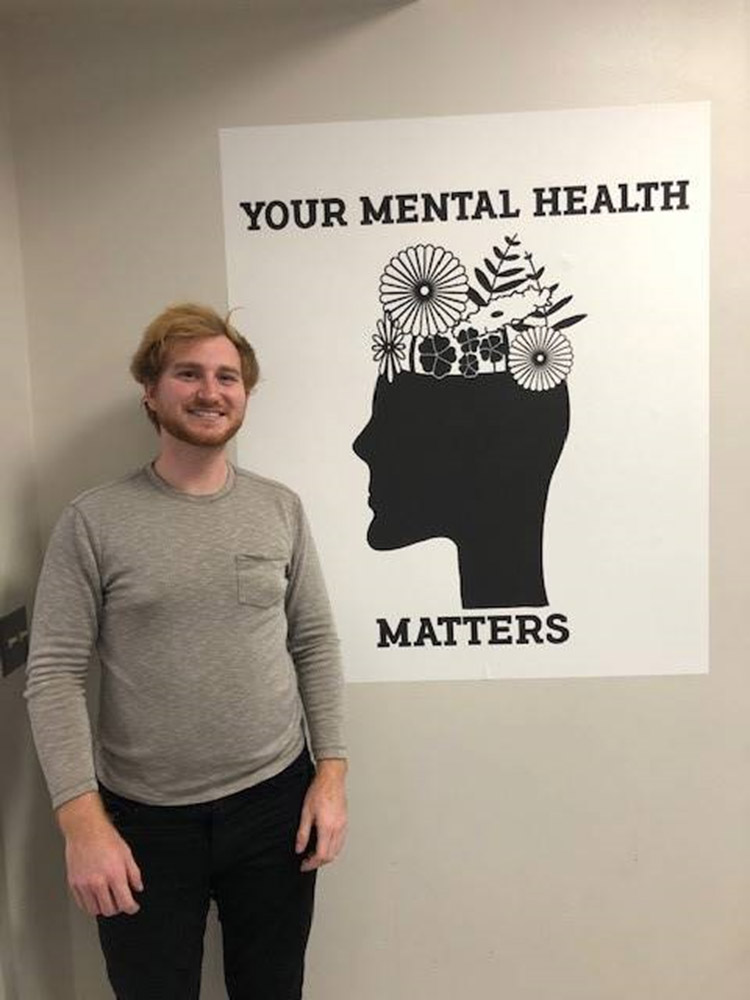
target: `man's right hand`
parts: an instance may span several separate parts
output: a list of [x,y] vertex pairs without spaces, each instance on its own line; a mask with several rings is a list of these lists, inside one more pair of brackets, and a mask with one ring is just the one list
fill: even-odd
[[107,815],[98,792],[89,792],[65,803],[57,809],[57,819],[65,840],[68,883],[78,906],[90,915],[113,916],[120,913],[135,914],[140,908],[132,892],[143,892],[143,884],[140,871],[127,844],[120,835]]

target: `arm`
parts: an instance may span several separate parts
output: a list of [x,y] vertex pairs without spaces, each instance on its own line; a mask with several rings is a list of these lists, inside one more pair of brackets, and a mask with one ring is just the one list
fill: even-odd
[[341,850],[346,835],[347,811],[345,784],[347,770],[346,751],[343,734],[343,679],[337,638],[318,558],[301,505],[298,511],[298,523],[287,594],[288,643],[296,668],[299,688],[316,763],[316,773],[304,801],[296,843],[297,854],[307,851],[313,829],[316,837],[313,852],[302,861],[302,871],[309,871],[333,860]]
[[86,682],[92,651],[97,638],[102,604],[102,589],[99,568],[91,538],[82,517],[72,505],[62,514],[50,538],[37,589],[32,622],[25,694],[35,742],[54,808],[97,787],[93,758],[91,728],[86,703]]
[[63,513],[50,539],[36,595],[25,693],[36,746],[65,841],[68,882],[78,905],[88,913],[107,915],[138,910],[130,889],[142,889],[140,874],[128,848],[108,818],[99,795],[93,760],[91,729],[86,704],[86,680],[91,654],[97,637],[102,604],[102,584],[93,541],[81,515],[71,506]]

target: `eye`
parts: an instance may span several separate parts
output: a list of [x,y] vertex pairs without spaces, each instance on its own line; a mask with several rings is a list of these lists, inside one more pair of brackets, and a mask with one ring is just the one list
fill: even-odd
[[176,373],[176,377],[183,380],[191,380],[196,377],[196,373],[191,370],[178,370]]
[[225,373],[219,376],[219,380],[224,383],[230,384],[238,382],[239,380],[237,375],[230,373]]

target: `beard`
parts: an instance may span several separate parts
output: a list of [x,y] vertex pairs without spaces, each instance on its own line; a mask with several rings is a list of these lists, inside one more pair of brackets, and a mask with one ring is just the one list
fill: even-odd
[[160,427],[176,439],[193,446],[220,449],[232,439],[242,425],[244,413],[239,413],[231,417],[220,417],[215,427],[208,421],[203,421],[199,418],[193,418],[189,415],[184,416],[161,412],[158,416]]

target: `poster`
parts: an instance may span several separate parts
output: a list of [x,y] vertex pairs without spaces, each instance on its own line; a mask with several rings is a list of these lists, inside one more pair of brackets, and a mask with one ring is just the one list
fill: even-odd
[[320,551],[351,681],[550,677],[700,673],[708,669],[708,513],[709,105],[689,104],[224,129],[220,135],[228,291],[235,322],[257,348],[262,375],[237,446],[240,464],[291,486],[302,496]]

